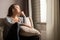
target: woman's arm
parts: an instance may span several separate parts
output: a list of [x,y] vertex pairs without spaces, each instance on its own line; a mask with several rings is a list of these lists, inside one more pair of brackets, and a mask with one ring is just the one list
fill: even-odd
[[[29,25],[25,23],[21,24],[21,25],[31,28],[32,26],[33,25]],[[22,14],[25,18],[26,16],[25,14],[24,11],[21,11],[21,16]],[[31,22],[30,18],[28,18],[30,23],[31,23]]]
[[26,17],[26,16],[24,12],[25,11],[21,11],[21,15],[25,17]]
[[[23,23],[21,27],[23,31],[27,32],[28,33],[34,33],[32,34],[40,35],[40,32],[32,27],[32,25],[29,25],[25,23]],[[25,18],[26,17],[23,11],[22,10],[22,14]],[[32,21],[30,20],[29,18],[30,22]]]
[[21,28],[24,32],[33,34],[38,35],[40,35],[40,32],[37,30],[36,29],[23,26],[21,26]]
[[32,28],[32,27],[24,23],[20,25],[23,26],[27,27]]

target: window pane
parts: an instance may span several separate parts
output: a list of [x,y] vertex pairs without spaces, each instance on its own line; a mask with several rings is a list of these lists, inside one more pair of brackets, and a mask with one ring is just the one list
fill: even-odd
[[41,22],[46,22],[46,6],[47,8],[46,4],[46,0],[40,0],[40,10],[41,16],[40,14]]

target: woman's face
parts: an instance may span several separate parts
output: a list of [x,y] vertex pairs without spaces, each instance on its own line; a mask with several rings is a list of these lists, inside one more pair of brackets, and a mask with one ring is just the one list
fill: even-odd
[[20,15],[21,11],[21,7],[20,9],[19,5],[14,5],[13,14],[14,15]]

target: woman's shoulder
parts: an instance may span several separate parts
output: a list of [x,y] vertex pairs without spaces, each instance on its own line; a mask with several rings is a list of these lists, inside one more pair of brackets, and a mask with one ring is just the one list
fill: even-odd
[[11,22],[10,24],[10,19],[6,17],[4,18],[3,19],[0,23],[0,26],[6,26],[6,25],[10,26]]
[[12,24],[13,24],[11,17],[5,17],[4,21],[7,23]]
[[[8,23],[14,24],[14,22],[13,22],[11,17],[7,17],[5,18]],[[19,17],[18,16],[19,20],[23,21],[23,17]]]

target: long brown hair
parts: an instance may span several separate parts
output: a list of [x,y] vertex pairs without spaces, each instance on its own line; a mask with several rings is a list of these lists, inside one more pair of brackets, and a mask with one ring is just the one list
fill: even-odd
[[16,8],[15,7],[15,5],[19,5],[17,4],[13,4],[9,7],[7,16],[10,17],[14,14],[13,13],[12,9]]

